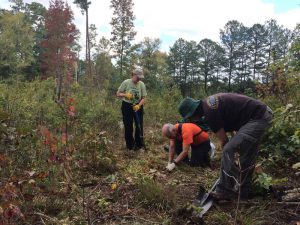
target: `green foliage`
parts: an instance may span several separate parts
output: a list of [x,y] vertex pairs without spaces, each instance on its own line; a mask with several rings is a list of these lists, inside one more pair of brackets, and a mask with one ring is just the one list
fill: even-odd
[[83,13],[88,10],[89,6],[90,6],[91,2],[86,0],[74,0],[74,2],[80,9],[81,7],[82,13]]
[[156,90],[160,90],[163,86],[162,78],[167,75],[167,55],[159,50],[161,44],[161,40],[157,38],[158,39],[154,39],[148,38],[147,37],[140,43],[139,56],[140,62],[140,66],[143,68],[145,77],[145,81],[144,81],[147,85],[148,90],[149,89]]
[[180,93],[178,89],[174,88],[173,88],[168,91],[169,92],[155,93],[149,93],[148,99],[145,106],[145,120],[154,126],[159,125],[159,126],[163,123],[168,121],[173,123],[177,121],[178,117],[178,104],[182,98]]
[[[56,127],[62,122],[63,118],[60,114],[60,110],[52,99],[52,93],[54,81],[51,79],[42,82],[36,81],[29,83],[20,83],[12,85],[8,85],[4,84],[0,85],[1,94],[0,99],[0,105],[11,117],[17,127],[27,127],[33,129],[35,129],[38,124],[51,124],[51,126]],[[11,92],[11,88],[15,90],[14,92]],[[36,123],[32,123],[33,120]]]
[[182,96],[191,96],[192,87],[197,84],[199,79],[198,75],[199,61],[198,47],[196,41],[187,41],[181,38],[179,38],[170,49],[170,52],[168,58],[168,66],[169,72],[172,76],[176,84],[180,88]]
[[300,71],[300,24],[298,24],[295,29],[294,32],[292,40],[292,44],[290,49],[291,63],[290,63],[294,71]]
[[260,173],[254,181],[254,185],[255,184],[260,188],[264,189],[265,190],[269,190],[270,186],[274,183],[271,182],[273,182],[273,178],[267,174],[266,173],[262,173],[261,175]]
[[5,11],[0,11],[0,76],[7,78],[11,75],[19,74],[25,70],[29,66],[30,66],[34,59],[33,57],[34,33],[30,23],[25,19],[25,14],[20,12],[15,14],[11,12],[3,10]]
[[109,79],[113,76],[114,70],[113,64],[112,64],[110,56],[107,53],[103,52],[96,56],[96,60],[95,71],[96,72],[95,77],[94,79],[97,85],[97,87],[104,89],[108,89],[110,85],[109,83]]
[[272,127],[268,131],[263,140],[263,146],[262,151],[270,156],[275,160],[284,161],[288,159],[292,160],[292,161],[296,160],[299,155],[300,143],[300,113],[299,107],[289,104],[285,107],[281,107],[275,110],[275,116]]
[[225,64],[225,60],[224,49],[217,43],[208,39],[204,39],[200,41],[199,46],[199,51],[201,62],[200,66],[201,70],[201,74],[203,75],[204,79],[204,87],[205,93],[208,93],[207,87],[209,81],[213,81],[213,75],[219,70],[221,66]]
[[262,172],[263,173],[255,174],[255,176],[253,178],[253,192],[256,194],[263,195],[267,193],[270,189],[271,186],[276,185],[280,185],[285,184],[288,180],[288,178],[284,178],[278,179],[273,177],[266,173]]
[[[38,125],[47,126],[48,129],[61,136],[60,125],[65,122],[65,116],[61,111],[57,104],[53,100],[54,81],[50,79],[43,81],[36,81],[28,83],[20,83],[11,85],[5,84],[0,84],[0,116],[3,123],[0,127],[0,132],[5,132],[13,148],[9,155],[20,165],[20,170],[37,164],[36,159],[47,159],[48,155],[47,151],[43,151],[43,145],[37,141],[39,137],[37,130]],[[76,144],[79,155],[86,157],[87,161],[89,162],[97,158],[107,157],[106,150],[110,140],[106,137],[112,135],[115,137],[119,137],[119,132],[112,132],[119,129],[120,112],[115,110],[117,102],[103,98],[103,93],[95,91],[91,92],[85,92],[85,89],[80,87],[73,87],[72,96],[76,101],[76,117],[74,125],[68,129],[75,134],[70,137],[70,143]],[[113,159],[107,160],[98,160],[97,168],[101,167],[101,171],[114,171],[114,166]]]
[[218,212],[210,214],[209,216],[209,220],[215,223],[212,224],[224,225],[226,225],[230,224],[231,217],[226,213],[222,211],[218,211]]
[[151,178],[147,177],[140,177],[140,179],[138,183],[139,194],[138,195],[138,200],[144,207],[149,208],[168,209],[172,207],[173,206],[173,202],[174,194],[172,190],[168,190],[165,188],[160,184]]

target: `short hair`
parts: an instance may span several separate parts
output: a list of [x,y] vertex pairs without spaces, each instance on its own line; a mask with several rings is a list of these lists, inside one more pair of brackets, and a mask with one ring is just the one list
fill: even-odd
[[167,131],[166,135],[167,137],[171,137],[172,132],[175,126],[173,124],[169,123],[167,123]]

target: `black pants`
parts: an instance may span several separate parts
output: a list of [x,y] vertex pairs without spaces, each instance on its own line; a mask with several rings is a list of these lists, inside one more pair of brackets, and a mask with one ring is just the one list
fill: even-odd
[[[208,153],[211,148],[210,143],[209,139],[208,141],[205,142],[199,145],[191,145],[192,152],[191,153],[191,157],[190,161],[188,156],[182,161],[190,165],[195,167],[198,166],[205,167],[210,166],[210,158]],[[175,143],[175,150],[177,155],[179,155],[182,151],[183,150],[182,143],[183,145],[182,141],[176,140]]]
[[[273,112],[268,108],[264,115],[262,119],[251,120],[240,128],[238,131],[223,148],[221,162],[220,181],[217,187],[217,191],[222,192],[233,192],[237,193],[239,191],[239,187],[241,184],[241,193],[245,198],[249,194],[251,186],[252,176],[255,166],[259,150],[258,148],[261,138],[264,133],[271,125],[273,117]],[[235,153],[239,153],[239,159],[241,168],[235,163]]]
[[[132,104],[122,101],[122,105],[121,109],[122,113],[124,126],[125,130],[125,136],[126,146],[128,149],[139,148],[143,147],[143,107],[142,105],[141,109],[136,112],[135,113],[132,107]],[[135,136],[133,139],[133,120],[135,123]]]

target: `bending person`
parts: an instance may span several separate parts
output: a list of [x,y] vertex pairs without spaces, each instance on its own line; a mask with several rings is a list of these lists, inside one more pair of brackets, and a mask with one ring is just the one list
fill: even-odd
[[[162,129],[162,133],[164,137],[166,137],[170,140],[169,151],[169,160],[168,164],[166,168],[167,170],[172,171],[181,161],[191,166],[201,166],[203,167],[210,166],[210,162],[209,151],[211,148],[210,142],[208,134],[195,124],[191,123],[180,123],[175,125],[171,124],[165,124]],[[191,159],[189,159],[188,153],[191,147],[192,150],[191,155]],[[174,159],[176,153],[178,158]]]
[[[212,195],[218,199],[227,199],[231,197],[236,196],[240,186],[242,197],[247,198],[251,188],[251,176],[254,170],[256,160],[258,153],[258,147],[263,133],[270,127],[273,116],[272,110],[267,106],[261,102],[252,98],[238,94],[230,93],[219,93],[211,96],[203,100],[195,100],[191,98],[186,98],[179,104],[179,113],[185,118],[197,119],[203,116],[210,128],[216,135],[220,142],[223,149],[221,162],[220,181],[215,191]],[[235,132],[235,135],[229,140],[225,132]],[[240,166],[235,163],[238,157]],[[240,182],[240,173],[242,178]]]

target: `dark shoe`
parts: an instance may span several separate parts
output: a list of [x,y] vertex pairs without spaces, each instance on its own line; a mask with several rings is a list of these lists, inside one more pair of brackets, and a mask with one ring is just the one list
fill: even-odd
[[164,145],[164,147],[163,147],[166,152],[169,152],[169,145]]
[[134,151],[137,151],[143,148],[143,146],[135,146],[134,149]]
[[210,195],[213,198],[218,201],[228,201],[234,198],[235,197],[234,194],[227,192],[221,192],[213,191],[215,192],[211,192]]
[[248,200],[254,198],[254,193],[250,190],[244,191],[246,190],[243,191],[242,189],[241,195],[241,199],[244,200]]
[[127,151],[128,149],[129,151],[134,149],[134,145],[128,145],[126,144]]

